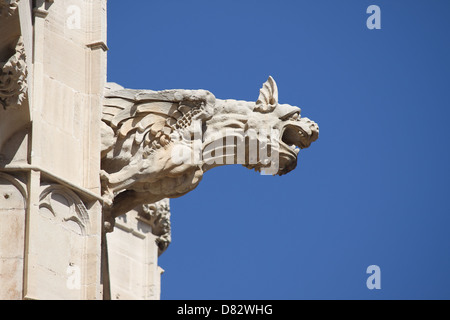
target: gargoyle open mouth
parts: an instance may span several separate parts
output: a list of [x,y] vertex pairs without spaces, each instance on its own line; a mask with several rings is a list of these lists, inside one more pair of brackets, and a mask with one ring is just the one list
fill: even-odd
[[283,126],[281,133],[279,157],[279,168],[278,175],[282,175],[291,171],[296,168],[298,154],[301,149],[309,147],[313,141],[317,140],[319,132],[319,129],[317,124],[307,118],[300,118],[299,112],[295,112],[285,117],[284,121],[288,122]]

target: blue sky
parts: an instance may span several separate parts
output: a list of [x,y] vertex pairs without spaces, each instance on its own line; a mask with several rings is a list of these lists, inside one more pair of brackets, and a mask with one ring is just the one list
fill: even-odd
[[[172,243],[158,262],[166,272],[162,278],[162,299],[450,299],[450,202],[449,192],[450,164],[449,140],[450,96],[450,1],[319,0],[311,1],[230,1],[140,1],[126,5],[119,1],[108,1],[108,80],[133,89],[207,89],[220,99],[229,98],[256,101],[262,83],[272,74],[278,85],[280,102],[302,107],[302,115],[312,119],[320,125],[320,137],[311,147],[300,152],[297,169],[285,176],[263,176],[238,165],[226,166],[207,171],[197,189],[183,197],[171,201]],[[366,8],[373,3],[381,8],[381,30],[368,30]],[[370,265],[379,265],[381,272],[381,289],[368,290],[366,268]]]

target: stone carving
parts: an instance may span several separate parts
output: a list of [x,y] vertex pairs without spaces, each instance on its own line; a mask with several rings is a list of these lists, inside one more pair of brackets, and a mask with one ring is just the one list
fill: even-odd
[[26,97],[27,93],[27,68],[24,45],[21,37],[20,36],[15,47],[15,52],[6,62],[0,63],[0,103],[4,109],[15,106],[21,106]]
[[260,90],[260,94],[257,101],[256,100],[256,105],[254,110],[263,113],[272,112],[278,104],[278,89],[276,84],[272,77],[269,77],[268,82],[264,83],[262,88]]
[[80,235],[84,235],[89,234],[89,217],[88,212],[82,200],[71,190],[63,186],[55,184],[48,185],[44,185],[40,196],[39,211],[41,215],[52,220],[52,219],[56,219],[58,223],[63,223],[67,228]]
[[283,175],[296,168],[299,149],[306,148],[318,138],[319,129],[316,123],[300,116],[300,108],[286,104],[278,104],[278,91],[274,78],[270,77],[264,85],[256,102],[216,99],[213,94],[205,90],[168,90],[160,91],[124,89],[116,84],[111,84],[105,94],[102,122],[102,190],[106,205],[104,210],[113,219],[139,205],[156,202],[164,198],[173,198],[181,196],[194,189],[198,185],[205,171],[217,166],[227,164],[240,164],[264,173]]
[[166,250],[169,245],[171,241],[171,233],[170,214],[170,210],[169,199],[164,199],[155,203],[143,205],[138,212],[139,219],[148,224],[152,227],[152,233],[157,236],[156,243],[158,247],[158,254],[160,255]]
[[0,0],[0,17],[8,17],[14,15],[17,10],[19,0]]

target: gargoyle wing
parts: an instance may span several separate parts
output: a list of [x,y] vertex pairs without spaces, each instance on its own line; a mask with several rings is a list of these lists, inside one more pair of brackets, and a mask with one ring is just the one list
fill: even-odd
[[[190,125],[192,119],[204,118],[206,119],[212,116],[215,99],[214,95],[208,91],[204,90],[165,90],[161,91],[124,89],[113,84],[105,93],[103,107],[102,120],[107,126],[111,128],[114,134],[114,140],[133,138],[133,145],[138,145],[142,147],[157,148],[164,146],[170,142],[170,134],[175,130],[184,128]],[[106,143],[103,141],[104,148]]]

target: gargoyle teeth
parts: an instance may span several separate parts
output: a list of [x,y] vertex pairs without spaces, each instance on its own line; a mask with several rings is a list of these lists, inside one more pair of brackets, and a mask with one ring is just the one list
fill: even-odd
[[299,147],[298,147],[295,145],[291,145],[289,146],[292,151],[293,151],[297,154],[298,154],[300,150]]

